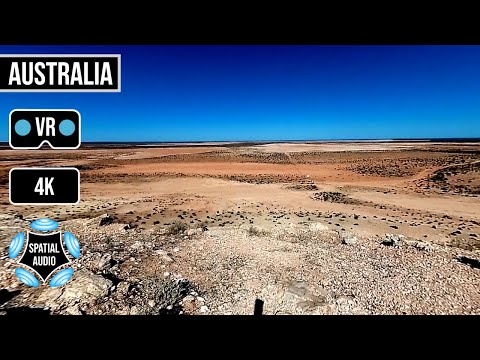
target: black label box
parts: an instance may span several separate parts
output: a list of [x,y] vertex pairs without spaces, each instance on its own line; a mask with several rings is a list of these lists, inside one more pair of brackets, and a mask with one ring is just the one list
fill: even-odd
[[80,200],[80,172],[75,168],[62,168],[14,168],[10,170],[9,177],[9,199],[11,204],[16,205],[71,205],[78,204]]
[[106,55],[102,54],[37,54],[33,55],[27,54],[1,54],[0,59],[0,92],[121,92],[121,56],[117,54]]
[[9,121],[9,144],[14,149],[38,149],[45,143],[49,144],[51,148],[63,150],[72,149],[78,149],[81,144],[81,117],[79,111],[68,109],[15,109],[10,112]]

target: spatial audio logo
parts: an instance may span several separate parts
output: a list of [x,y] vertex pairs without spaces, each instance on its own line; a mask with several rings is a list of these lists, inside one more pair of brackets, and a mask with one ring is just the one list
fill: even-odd
[[[40,284],[39,278],[44,284],[50,279],[49,284],[52,288],[64,285],[70,280],[75,271],[70,267],[64,267],[72,263],[69,256],[75,259],[79,258],[80,254],[80,244],[74,235],[69,232],[63,234],[59,231],[55,231],[59,226],[57,222],[49,219],[39,219],[30,224],[31,228],[40,232],[38,233],[27,231],[26,235],[22,233],[17,234],[12,240],[9,246],[9,257],[12,259],[17,259],[17,263],[23,266],[15,269],[15,273],[19,280],[28,286],[34,287],[38,287]],[[68,249],[66,254],[63,245]],[[27,267],[29,270],[22,268]],[[59,270],[63,266],[63,270]]]

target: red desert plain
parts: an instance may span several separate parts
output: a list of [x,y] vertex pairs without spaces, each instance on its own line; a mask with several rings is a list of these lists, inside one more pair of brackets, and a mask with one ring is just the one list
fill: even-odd
[[[22,151],[0,148],[0,312],[9,313],[30,311],[67,314],[252,314],[256,298],[264,301],[264,314],[480,314],[480,142],[358,141],[353,142],[195,143],[146,145],[88,144],[75,151]],[[15,234],[26,229],[30,221],[44,216],[59,222],[62,230],[74,233],[80,241],[82,254],[73,265],[76,271],[71,281],[61,288],[26,288],[14,275],[15,263],[8,258],[8,244]],[[8,173],[11,167],[76,166],[81,172],[81,201],[77,206],[12,206],[8,197]]]

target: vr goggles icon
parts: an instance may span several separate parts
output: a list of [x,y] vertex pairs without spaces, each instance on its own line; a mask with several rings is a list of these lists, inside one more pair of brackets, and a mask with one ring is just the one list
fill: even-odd
[[10,112],[9,121],[9,144],[14,149],[38,149],[45,143],[49,145],[52,149],[79,149],[81,142],[81,117],[79,112],[75,110],[45,109],[16,109]]

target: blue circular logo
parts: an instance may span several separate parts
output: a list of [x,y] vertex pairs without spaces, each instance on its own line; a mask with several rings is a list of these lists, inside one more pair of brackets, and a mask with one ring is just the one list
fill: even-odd
[[31,126],[29,122],[26,120],[22,119],[18,121],[17,121],[15,125],[15,132],[20,136],[25,136],[29,134],[31,130]]
[[73,122],[73,121],[67,119],[60,122],[59,129],[60,133],[65,136],[69,136],[73,134],[76,128],[74,123]]

